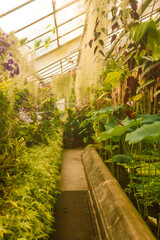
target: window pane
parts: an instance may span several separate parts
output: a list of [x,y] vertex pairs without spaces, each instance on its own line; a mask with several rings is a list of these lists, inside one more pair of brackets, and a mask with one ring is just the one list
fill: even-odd
[[[29,27],[17,33],[16,34],[17,37],[21,39],[21,38],[28,37],[27,41],[28,41],[44,33],[49,30],[50,30],[50,36],[53,38],[55,34],[52,33],[51,30],[54,26],[54,21],[53,16],[49,16],[51,17],[48,17],[37,23],[32,25]],[[50,23],[51,25],[50,27],[46,29],[46,28]],[[43,36],[41,37],[39,38],[42,39],[45,37]],[[48,35],[47,36],[48,38]]]
[[57,9],[58,9],[64,6],[69,3],[73,2],[73,0],[59,0],[57,1],[56,2],[56,6],[55,4],[56,8]]
[[62,10],[57,12],[56,15],[57,23],[58,25],[65,22],[66,21],[76,16],[80,13],[84,11],[84,6],[85,0],[80,0],[82,1],[79,1],[74,4],[70,5],[70,6],[65,8]]
[[52,50],[58,47],[57,42],[58,41],[54,41],[52,44],[51,42],[48,48],[43,47],[37,50],[36,53],[37,56],[41,56],[43,54],[47,53]]
[[61,45],[62,45],[67,42],[79,36],[83,33],[83,27],[82,27],[78,29],[71,33],[70,33],[63,37],[59,39]]
[[42,76],[53,73],[55,71],[61,67],[60,64],[60,62],[57,63],[52,66],[51,66],[40,72],[38,73]]
[[53,10],[52,4],[52,0],[35,0],[35,1],[5,16],[0,19],[0,25],[4,31],[9,32],[13,30],[15,31],[21,28],[46,15],[52,12]]
[[17,7],[18,6],[19,6],[28,1],[29,0],[13,0],[15,1],[11,0],[13,1],[9,0],[5,0],[5,1],[3,0],[3,2],[2,4],[2,0],[0,0],[0,7],[1,5],[0,10],[0,15],[13,9]]
[[59,27],[58,30],[59,36],[61,36],[66,33],[78,27],[83,24],[84,24],[85,18],[85,14],[83,14],[83,15],[73,20],[72,20],[69,22]]

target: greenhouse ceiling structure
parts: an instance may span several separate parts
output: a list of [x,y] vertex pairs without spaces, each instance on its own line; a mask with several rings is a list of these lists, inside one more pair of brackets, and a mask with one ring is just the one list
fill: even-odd
[[[0,28],[7,33],[13,31],[18,38],[24,40],[27,47],[35,52],[36,56],[35,66],[37,73],[44,82],[49,82],[53,76],[70,71],[73,69],[78,69],[78,63],[79,55],[82,43],[82,37],[86,20],[86,0],[13,0],[15,1],[7,0],[0,0],[1,7],[0,10]],[[146,21],[150,16],[157,17],[159,6],[159,1],[152,1],[148,8],[142,13],[142,21]],[[111,40],[114,34],[120,34],[123,29],[119,29],[108,34],[103,50],[105,54],[111,45]],[[142,5],[144,1],[138,0],[138,6]],[[109,19],[112,16],[108,16]]]
[[30,49],[35,50],[36,48],[36,69],[39,76],[46,81],[52,76],[69,71],[77,66],[77,61],[80,48],[80,42],[84,27],[86,13],[85,12],[85,0],[57,0],[59,1],[51,0],[31,0],[27,1],[23,0],[16,0],[12,1],[8,0],[4,1],[1,0],[0,17],[0,27],[7,33],[14,31],[15,35],[20,39],[24,39],[25,43]]

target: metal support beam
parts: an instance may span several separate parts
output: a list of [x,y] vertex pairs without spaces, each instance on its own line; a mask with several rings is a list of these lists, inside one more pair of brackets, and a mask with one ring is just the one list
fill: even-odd
[[[58,37],[58,39],[59,39],[75,31],[76,30],[77,30],[85,25],[83,24],[81,25],[76,28],[75,28],[72,30]],[[56,41],[57,39],[57,38],[51,41],[50,40],[50,44]],[[36,49],[38,50],[44,47],[43,45],[38,48]]]
[[[48,68],[47,68],[41,72],[40,71],[40,75],[52,73],[53,72],[60,68],[59,64],[60,66],[60,63],[56,64],[53,65],[55,66],[52,66]],[[65,59],[65,61],[63,62],[63,66],[62,66],[64,70],[64,66],[65,68],[68,64],[69,66],[68,59],[67,61],[66,58],[63,58],[61,61],[60,59],[61,63],[63,59],[64,60]],[[77,57],[78,58],[78,55],[79,51],[77,51],[75,56],[71,57],[73,58]],[[74,62],[76,60],[77,63],[77,59],[75,59],[74,58]]]
[[58,48],[51,51],[46,54],[43,55],[36,59],[35,63],[35,67],[37,71],[39,74],[43,71],[49,67],[50,67],[57,63],[61,60],[67,58],[68,54],[72,55],[80,50],[79,46],[80,44],[81,38],[80,36],[68,42],[64,45],[63,45]]
[[[50,13],[39,19],[27,25],[22,28],[17,30],[17,31],[14,32],[17,33],[25,29],[26,28],[30,27],[31,25],[35,24],[40,21],[54,14],[53,13],[52,11],[51,13]],[[56,13],[73,4],[81,0],[76,0],[72,2],[68,4],[67,4],[64,6],[56,10],[55,9],[55,13]],[[32,0],[30,1],[34,1],[36,0]]]
[[56,14],[55,11],[56,11],[54,2],[53,1],[53,0],[52,1],[53,10],[53,14],[55,26],[57,39],[57,43],[58,47],[60,46],[59,41],[58,27],[57,24]]
[[[75,17],[68,20],[63,23],[59,24],[60,25],[57,25],[58,28],[66,24],[79,17],[85,14],[86,13],[84,10],[83,12],[75,16]],[[30,42],[37,40],[36,39],[41,37],[44,36],[44,35],[49,33],[50,32],[52,31],[50,30],[49,30],[44,33],[40,35],[39,35],[36,37],[26,42],[26,44]]]

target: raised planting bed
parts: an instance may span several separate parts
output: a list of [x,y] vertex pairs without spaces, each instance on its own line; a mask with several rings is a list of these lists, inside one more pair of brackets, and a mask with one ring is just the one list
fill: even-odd
[[100,227],[103,240],[107,239],[116,240],[120,240],[124,239],[131,240],[152,240],[156,239],[155,237],[147,225],[129,199],[117,181],[112,175],[110,171],[94,148],[86,148],[82,155],[82,159],[92,197],[96,211],[98,220]]

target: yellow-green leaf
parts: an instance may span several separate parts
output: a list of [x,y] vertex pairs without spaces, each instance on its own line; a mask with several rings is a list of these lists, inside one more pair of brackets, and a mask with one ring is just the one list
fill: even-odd
[[20,41],[20,45],[23,46],[27,40],[27,36],[26,38],[22,38]]
[[44,44],[45,48],[49,48],[48,47],[50,43],[51,39],[49,36],[45,41],[45,42]]
[[41,40],[36,40],[38,41],[35,41],[34,47],[36,51],[38,49],[41,43]]
[[52,33],[55,34],[55,27],[52,28]]

